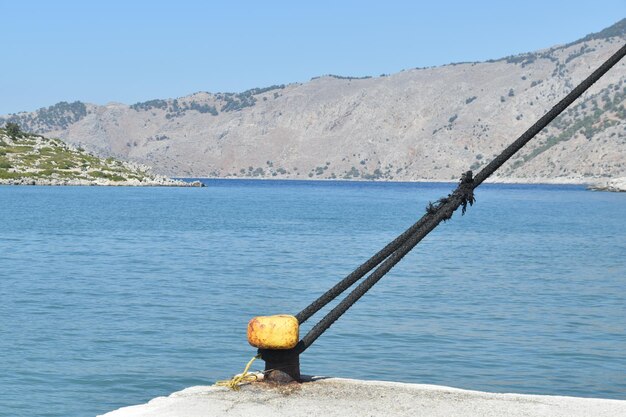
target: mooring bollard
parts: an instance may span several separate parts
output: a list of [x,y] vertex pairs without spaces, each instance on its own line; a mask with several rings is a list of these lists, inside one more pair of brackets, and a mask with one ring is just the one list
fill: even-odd
[[248,324],[247,334],[248,342],[253,346],[258,348],[261,358],[266,362],[265,369],[265,380],[278,383],[286,383],[294,381],[301,382],[299,359],[301,351],[298,346],[299,334],[299,324],[297,319],[290,315],[275,315],[273,316],[261,316],[253,318]]

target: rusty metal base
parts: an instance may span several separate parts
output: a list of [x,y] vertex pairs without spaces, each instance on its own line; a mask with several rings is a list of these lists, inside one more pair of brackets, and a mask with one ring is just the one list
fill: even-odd
[[292,382],[301,382],[300,366],[299,357],[299,352],[295,349],[281,350],[277,350],[259,349],[259,354],[261,354],[261,358],[266,362],[265,367],[265,380],[271,382],[282,384]]

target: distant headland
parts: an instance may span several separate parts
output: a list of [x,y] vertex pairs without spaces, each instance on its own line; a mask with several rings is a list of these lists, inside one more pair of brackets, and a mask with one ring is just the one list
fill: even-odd
[[100,158],[89,153],[79,147],[75,147],[57,139],[52,139],[39,135],[22,132],[17,124],[7,123],[6,127],[0,130],[0,185],[47,185],[118,186],[165,186],[200,187],[204,185],[199,181],[191,182],[176,180],[160,175],[153,174],[147,166],[118,160],[114,158]]

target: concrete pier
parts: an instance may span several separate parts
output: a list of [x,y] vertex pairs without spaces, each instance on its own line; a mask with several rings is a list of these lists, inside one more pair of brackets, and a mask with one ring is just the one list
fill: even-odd
[[326,417],[405,416],[436,417],[503,417],[613,417],[626,416],[626,401],[556,396],[509,394],[499,394],[465,390],[441,386],[403,383],[314,377],[309,382],[279,386],[262,383],[254,383],[242,386],[240,391],[232,391],[226,388],[210,386],[196,386],[174,393],[167,397],[156,398],[145,404],[122,408],[104,415],[106,417],[196,417],[216,416],[239,417],[301,417],[322,416]]

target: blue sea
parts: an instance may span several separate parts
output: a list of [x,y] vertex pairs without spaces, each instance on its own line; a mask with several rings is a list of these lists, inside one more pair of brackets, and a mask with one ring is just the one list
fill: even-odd
[[[295,314],[422,216],[426,204],[450,193],[455,184],[348,182],[206,180],[206,188],[139,188],[0,186],[0,416],[92,416],[199,384],[206,385],[239,372],[256,351],[246,342],[246,325],[251,316],[283,313]],[[485,185],[476,191],[477,203],[463,216],[459,213],[432,233],[302,355],[303,374],[445,385],[473,390],[626,399],[626,194],[591,192],[579,186]],[[322,315],[316,315],[302,327],[306,332]]]

